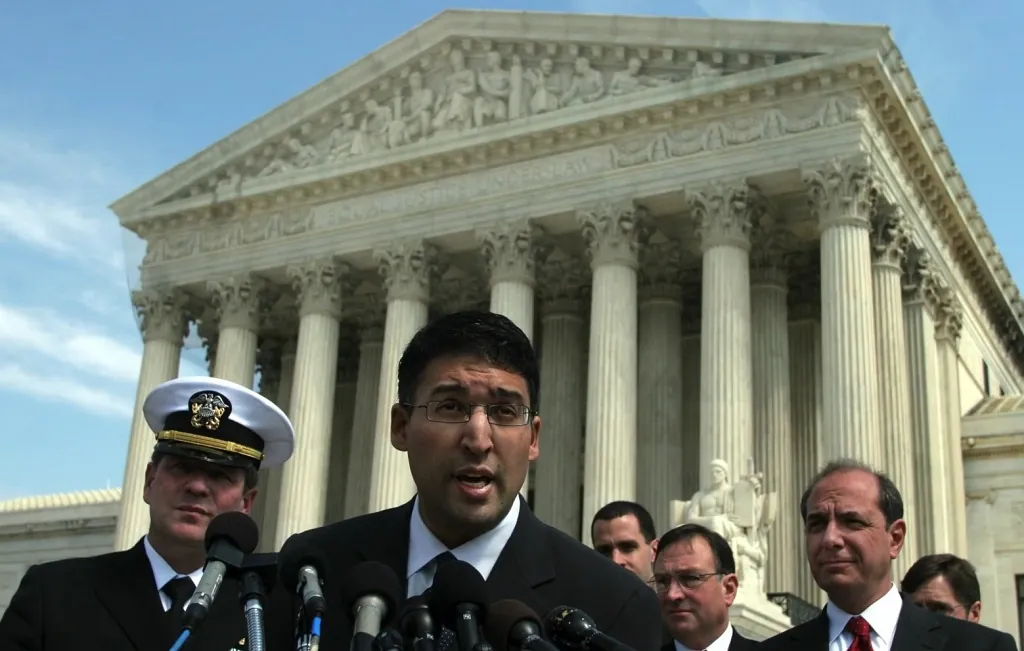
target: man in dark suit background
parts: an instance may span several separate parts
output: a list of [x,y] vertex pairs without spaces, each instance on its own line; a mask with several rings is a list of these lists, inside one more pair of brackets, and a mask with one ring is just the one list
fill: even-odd
[[927,555],[920,558],[908,569],[901,582],[901,588],[918,606],[937,613],[980,623],[982,603],[980,586],[974,566],[967,560],[948,553]]
[[740,635],[730,623],[729,609],[735,599],[738,587],[734,556],[728,542],[720,535],[698,524],[685,524],[668,531],[658,540],[651,582],[659,598],[663,621],[674,640],[663,647],[663,651],[746,651],[755,647],[757,643]]
[[829,595],[828,603],[818,617],[761,643],[766,651],[1017,651],[1012,636],[966,621],[942,616],[920,608],[898,591],[893,581],[892,562],[900,553],[907,533],[902,498],[896,486],[884,475],[857,461],[839,460],[828,464],[812,481],[801,499],[800,510],[804,525],[807,560],[816,583]]
[[[31,566],[0,620],[0,649],[7,651],[67,651],[71,649],[94,649],[106,651],[149,651],[169,649],[181,631],[184,606],[199,582],[206,559],[205,534],[210,521],[222,512],[237,511],[249,513],[257,494],[257,469],[283,464],[292,454],[295,436],[290,421],[276,405],[246,387],[215,378],[195,377],[174,379],[155,388],[144,401],[143,412],[157,439],[150,463],[146,466],[143,497],[150,509],[149,531],[132,549],[90,557],[67,559]],[[185,647],[190,651],[225,651],[246,649],[246,627],[236,579],[226,578],[210,612]]]
[[[451,314],[431,322],[417,333],[404,352],[398,367],[398,403],[392,407],[391,445],[406,453],[417,495],[404,505],[317,528],[291,536],[281,550],[282,557],[298,545],[318,548],[330,559],[330,571],[323,581],[327,612],[322,628],[321,648],[347,648],[352,634],[352,622],[341,601],[341,586],[354,566],[371,559],[391,566],[401,582],[405,598],[421,594],[431,585],[440,558],[447,553],[473,566],[486,580],[490,599],[520,599],[542,616],[559,605],[576,606],[589,614],[602,631],[639,651],[656,651],[660,646],[662,632],[655,593],[632,573],[612,563],[579,542],[538,520],[519,496],[531,462],[538,458],[541,420],[538,414],[539,374],[535,352],[527,336],[507,318],[499,314],[472,311]],[[268,648],[293,647],[293,596],[276,590],[268,610]],[[555,437],[576,434],[556,431]]]

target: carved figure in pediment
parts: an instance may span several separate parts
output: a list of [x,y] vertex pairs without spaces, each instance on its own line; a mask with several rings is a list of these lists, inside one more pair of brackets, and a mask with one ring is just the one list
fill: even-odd
[[575,63],[575,75],[569,87],[561,100],[561,106],[571,106],[594,102],[602,98],[606,91],[605,83],[601,72],[592,68],[589,59],[580,56]]
[[322,144],[324,157],[326,162],[333,162],[351,156],[353,143],[357,133],[354,114],[346,111],[342,116],[342,122],[332,130]]
[[241,180],[241,175],[237,170],[233,170],[224,178],[218,181],[215,187],[215,193],[219,195],[229,194],[234,191],[238,190]]
[[501,54],[496,51],[490,51],[486,57],[486,69],[480,72],[478,80],[478,95],[475,99],[474,108],[474,125],[480,127],[490,122],[501,122],[508,119],[508,102],[512,93],[512,80],[510,72],[502,68]]
[[357,155],[370,153],[400,146],[406,142],[404,123],[400,120],[395,120],[391,108],[385,105],[381,105],[372,99],[367,99],[364,104],[366,113],[354,138],[351,149],[352,155]]
[[408,115],[404,115],[405,128],[407,136],[410,140],[421,139],[428,137],[431,131],[432,114],[435,101],[435,95],[432,89],[425,86],[422,73],[414,70],[409,77],[410,92],[408,100]]
[[442,91],[436,98],[434,119],[432,125],[435,131],[459,131],[472,127],[474,115],[474,102],[477,92],[477,80],[476,71],[467,67],[464,53],[457,49],[451,52],[450,57],[452,72],[445,79]]
[[612,77],[608,89],[609,95],[618,96],[624,95],[653,87],[663,86],[672,83],[670,79],[663,79],[641,74],[642,62],[638,57],[630,57],[625,70],[615,72]]
[[529,103],[530,114],[538,114],[557,110],[560,105],[560,98],[566,90],[563,86],[561,78],[555,73],[553,61],[549,58],[543,58],[537,68],[526,70],[524,77],[531,88]]
[[692,70],[692,78],[696,79],[708,77],[718,77],[722,75],[722,70],[702,61],[696,61]]
[[298,138],[290,137],[285,142],[286,153],[282,156],[275,157],[259,174],[259,178],[275,174],[309,167],[318,163],[320,157],[319,153],[315,147],[302,143]]

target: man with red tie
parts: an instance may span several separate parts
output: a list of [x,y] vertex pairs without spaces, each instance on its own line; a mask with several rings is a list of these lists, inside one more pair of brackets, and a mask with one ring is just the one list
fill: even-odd
[[828,603],[818,617],[761,643],[760,649],[772,651],[1016,651],[1016,644],[1010,635],[970,622],[941,616],[918,607],[898,590],[893,582],[892,561],[899,556],[907,533],[902,498],[896,486],[884,475],[859,462],[842,459],[828,464],[812,481],[801,499],[800,512],[804,523],[807,560],[816,583],[828,596]]

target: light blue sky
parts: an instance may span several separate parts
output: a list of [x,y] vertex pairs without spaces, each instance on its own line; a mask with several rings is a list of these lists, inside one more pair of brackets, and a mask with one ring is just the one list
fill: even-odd
[[[153,2],[50,0],[4,4],[0,12],[0,427],[0,498],[121,485],[141,344],[129,301],[130,274],[141,257],[140,247],[124,236],[107,205],[118,197],[444,9],[455,7],[880,23],[889,24],[960,167],[1016,278],[1022,277],[1019,152],[1024,151],[1020,120],[1023,5],[1009,0],[990,0],[974,4],[951,0],[637,0],[478,0],[474,3],[425,0],[383,0],[363,4],[339,0],[237,0]],[[186,361],[183,374],[204,372]]]

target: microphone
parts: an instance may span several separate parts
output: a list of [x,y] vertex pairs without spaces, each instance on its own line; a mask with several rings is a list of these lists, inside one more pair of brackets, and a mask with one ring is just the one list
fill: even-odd
[[284,587],[291,593],[300,596],[305,621],[309,623],[309,634],[318,639],[320,635],[321,622],[326,610],[326,603],[322,590],[322,580],[328,573],[329,566],[325,553],[307,542],[285,549],[280,559],[279,579]]
[[563,605],[557,607],[548,613],[544,620],[544,629],[547,636],[554,644],[568,651],[634,651],[632,648],[599,631],[591,617],[578,608]]
[[394,571],[385,564],[374,561],[368,561],[354,567],[343,586],[344,600],[346,607],[354,619],[352,639],[350,645],[350,651],[373,651],[374,642],[383,627],[387,626],[394,617],[401,590],[400,581]]
[[485,605],[489,602],[485,580],[473,566],[463,561],[455,560],[438,566],[432,585],[428,594],[431,614],[439,623],[455,632],[460,651],[480,651],[491,646],[481,639],[480,628],[486,620],[487,612]]
[[434,651],[434,627],[428,603],[424,596],[416,596],[407,600],[399,617],[399,628],[403,636],[409,640],[409,651]]
[[184,628],[171,651],[177,651],[202,622],[208,613],[226,575],[238,571],[242,565],[246,555],[253,552],[258,542],[259,534],[258,528],[253,519],[246,514],[238,511],[221,513],[210,521],[205,536],[207,559],[202,576],[192,596],[186,604],[184,618]]
[[404,651],[405,647],[404,640],[401,634],[393,628],[387,628],[382,630],[380,634],[375,638],[374,645],[375,651]]
[[251,651],[265,651],[264,599],[267,592],[273,589],[277,573],[277,553],[262,553],[249,555],[242,564],[241,588],[239,594],[244,610],[247,628],[247,648]]
[[490,604],[486,625],[484,630],[486,638],[494,644],[497,651],[559,651],[559,649],[542,637],[542,623],[537,613],[524,603],[518,600],[506,599]]

